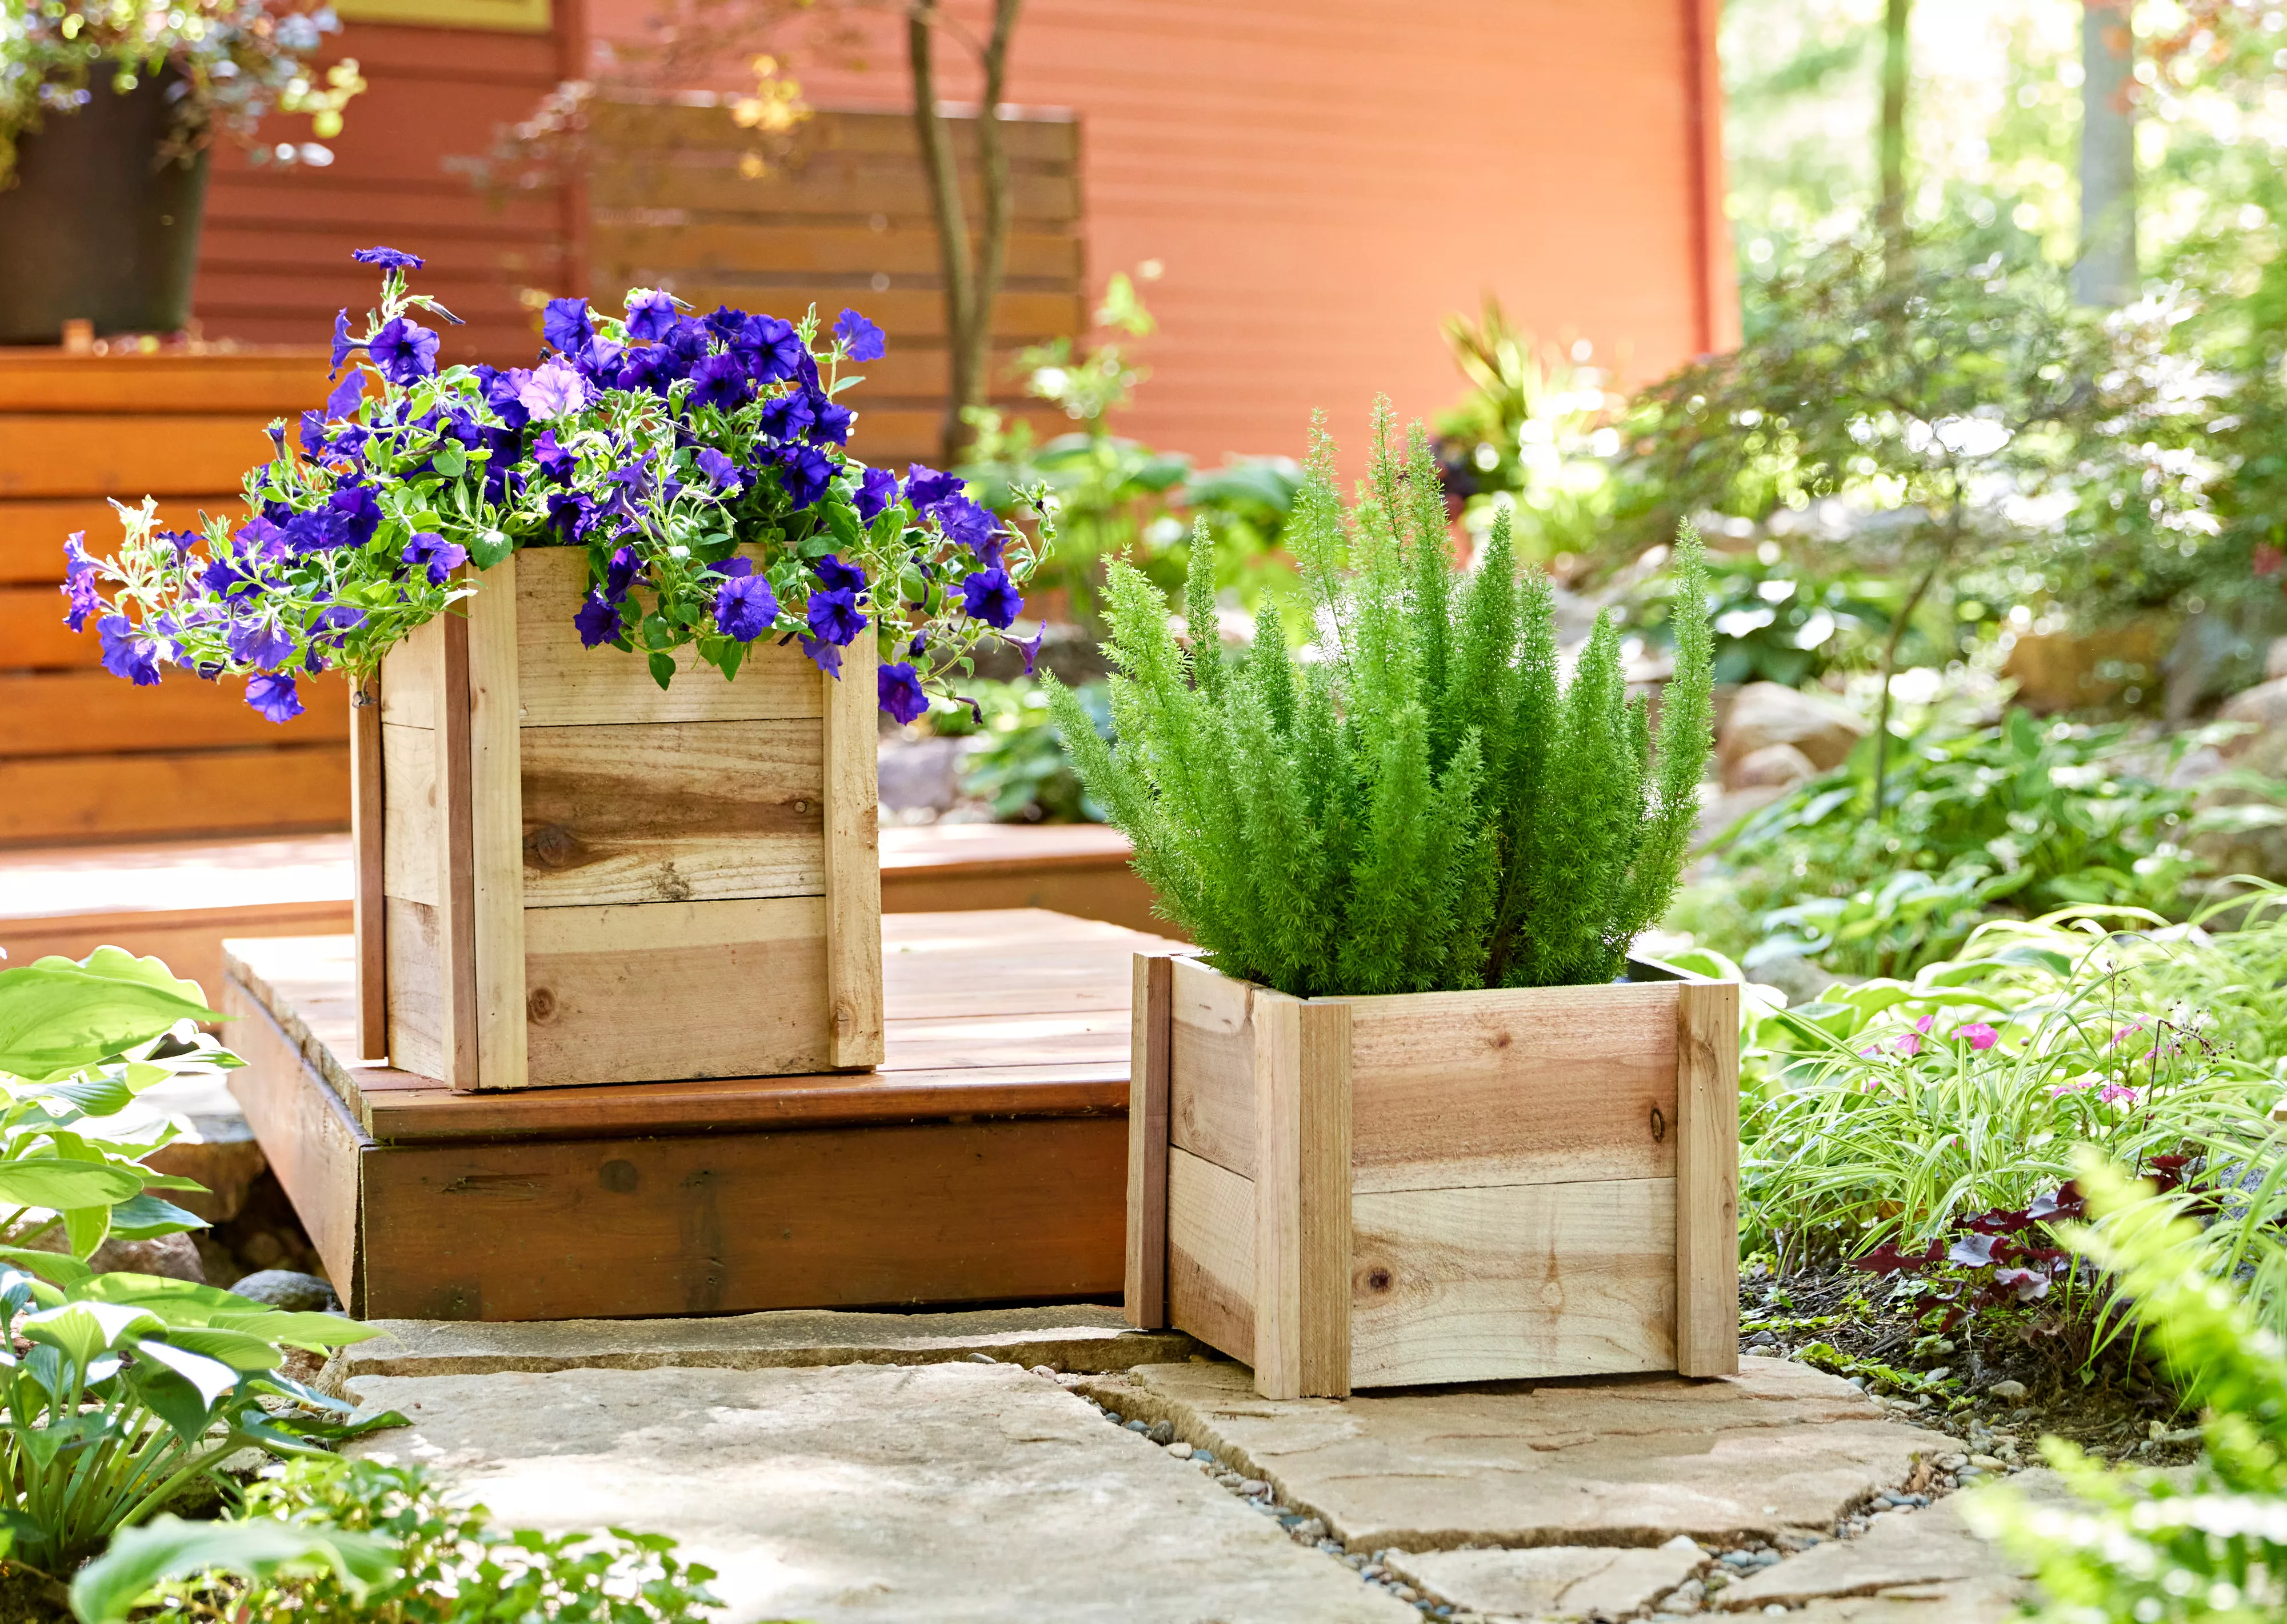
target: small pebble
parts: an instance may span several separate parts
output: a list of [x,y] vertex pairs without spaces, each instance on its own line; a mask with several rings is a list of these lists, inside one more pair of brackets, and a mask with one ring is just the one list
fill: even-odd
[[1972,1466],[1987,1470],[1997,1470],[2002,1467],[2003,1462],[1992,1455],[1982,1454],[1971,1455],[1968,1462]]
[[2003,1380],[1989,1384],[1985,1390],[1987,1395],[1993,1398],[2013,1403],[2021,1402],[2028,1397],[2028,1390],[2022,1382],[2014,1380]]
[[1188,1442],[1175,1441],[1163,1446],[1171,1455],[1179,1460],[1185,1461],[1191,1459],[1191,1450]]
[[1146,1423],[1139,1420],[1131,1420],[1124,1422],[1124,1429],[1140,1434],[1148,1435],[1149,1429]]
[[1052,1367],[1041,1363],[1031,1367],[1029,1373],[1047,1379],[1053,1379],[1059,1374]]
[[1249,1478],[1241,1481],[1238,1486],[1241,1493],[1251,1498],[1269,1496],[1270,1490],[1270,1485],[1263,1480]]
[[1104,1406],[1103,1412],[1105,1419],[1116,1426],[1122,1423],[1123,1418],[1120,1414],[1112,1409],[1108,1406]]
[[1296,1537],[1314,1543],[1326,1536],[1327,1529],[1323,1521],[1316,1517],[1299,1519],[1289,1526]]
[[999,1362],[991,1356],[982,1352],[973,1352],[967,1356],[969,1362],[977,1362],[989,1365],[995,1364]]
[[1162,1420],[1150,1425],[1147,1435],[1152,1442],[1164,1446],[1174,1441],[1175,1431],[1171,1422]]
[[1198,1462],[1211,1462],[1215,1460],[1213,1454],[1207,1449],[1195,1447],[1191,1450],[1191,1458]]

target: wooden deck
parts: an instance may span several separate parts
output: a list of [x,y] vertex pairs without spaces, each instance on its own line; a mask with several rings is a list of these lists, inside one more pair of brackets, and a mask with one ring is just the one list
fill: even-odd
[[221,994],[228,1042],[250,1063],[230,1083],[352,1312],[366,1317],[531,1319],[1117,1296],[1122,1287],[1131,955],[1181,946],[1117,926],[1033,909],[893,915],[883,920],[888,1059],[871,1073],[463,1093],[355,1058],[352,940],[341,935],[230,942]]

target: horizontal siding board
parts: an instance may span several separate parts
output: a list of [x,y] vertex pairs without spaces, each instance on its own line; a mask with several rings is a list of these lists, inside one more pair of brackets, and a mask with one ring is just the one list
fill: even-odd
[[205,683],[171,669],[159,685],[139,688],[98,669],[30,674],[0,671],[0,759],[338,742],[347,739],[348,691],[345,679],[336,675],[297,678],[305,713],[283,725],[271,722],[245,705],[241,678]]
[[349,823],[349,769],[346,746],[323,745],[293,749],[274,748],[0,760],[0,844],[29,845],[198,835],[229,836],[345,828]]

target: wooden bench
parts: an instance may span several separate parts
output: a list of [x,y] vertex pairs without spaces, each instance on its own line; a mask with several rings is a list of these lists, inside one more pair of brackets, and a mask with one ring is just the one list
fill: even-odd
[[463,1093],[355,1057],[352,940],[346,935],[231,941],[221,994],[228,1042],[249,1063],[230,1084],[353,1315],[381,1318],[519,1319],[663,1316],[772,1309],[1112,1298],[1122,1289],[1132,954],[1180,946],[1116,926],[1035,910],[890,915],[883,920],[888,1056],[876,1073]]

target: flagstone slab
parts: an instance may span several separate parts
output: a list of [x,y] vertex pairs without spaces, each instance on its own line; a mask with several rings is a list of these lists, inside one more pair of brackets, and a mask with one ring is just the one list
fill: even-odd
[[1559,1620],[1617,1617],[1638,1612],[1693,1576],[1708,1555],[1690,1540],[1681,1537],[1651,1549],[1571,1546],[1387,1554],[1381,1561],[1408,1583],[1460,1607],[1478,1612]]
[[1116,1308],[1080,1304],[963,1311],[902,1313],[837,1311],[781,1311],[699,1319],[506,1322],[374,1319],[383,1335],[340,1351],[326,1371],[329,1389],[362,1376],[420,1376],[593,1368],[645,1369],[682,1366],[733,1369],[954,1361],[980,1354],[1003,1362],[1081,1372],[1119,1371],[1138,1363],[1183,1359],[1199,1345],[1178,1331],[1136,1331]]
[[1058,1384],[1008,1365],[963,1363],[753,1369],[674,1367],[352,1378],[348,1390],[368,1409],[398,1408],[413,1424],[361,1439],[351,1452],[422,1462],[487,1504],[502,1525],[558,1531],[615,1526],[675,1534],[687,1557],[717,1568],[726,1624],[766,1620],[1057,1620],[1057,1624],[1407,1624],[1420,1614],[1322,1553],[1299,1545],[1194,1466],[1101,1417]]
[[1089,1377],[1080,1390],[1127,1416],[1172,1422],[1178,1435],[1273,1486],[1282,1502],[1318,1517],[1352,1549],[1598,1545],[1655,1547],[1682,1534],[1714,1548],[1773,1539],[1782,1532],[1825,1531],[1858,1501],[1904,1483],[1918,1459],[1959,1447],[1943,1435],[1886,1419],[1864,1395],[1841,1380],[1785,1360],[1745,1357],[1738,1376],[1701,1381],[1660,1376],[1420,1389],[1334,1399],[1262,1400],[1254,1392],[1251,1372],[1228,1361],[1145,1366],[1121,1376]]

